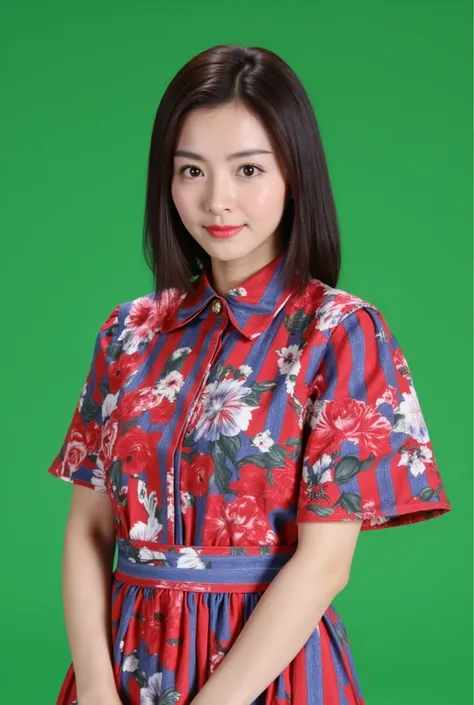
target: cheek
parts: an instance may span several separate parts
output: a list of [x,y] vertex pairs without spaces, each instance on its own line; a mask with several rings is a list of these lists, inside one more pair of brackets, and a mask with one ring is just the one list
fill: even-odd
[[285,200],[285,185],[277,183],[262,185],[261,188],[255,190],[248,202],[248,213],[256,220],[268,220],[279,219],[283,213]]
[[171,195],[175,206],[181,218],[185,220],[188,218],[192,211],[192,204],[193,202],[192,195],[189,189],[184,188],[177,182],[172,182],[171,189]]

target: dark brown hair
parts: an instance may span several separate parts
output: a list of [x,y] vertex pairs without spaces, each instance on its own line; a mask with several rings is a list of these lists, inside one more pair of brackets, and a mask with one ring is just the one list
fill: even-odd
[[335,205],[326,160],[316,119],[308,95],[295,73],[278,55],[264,48],[233,45],[220,45],[201,52],[182,67],[169,84],[159,104],[152,131],[147,178],[143,247],[146,261],[153,273],[156,293],[169,286],[192,292],[192,281],[203,266],[208,270],[209,256],[184,227],[171,197],[173,157],[183,120],[193,109],[214,107],[235,101],[240,102],[261,120],[277,153],[277,158],[287,179],[287,191],[290,195],[280,223],[282,242],[286,252],[284,279],[298,291],[313,277],[331,286],[336,286],[340,267],[340,240]]

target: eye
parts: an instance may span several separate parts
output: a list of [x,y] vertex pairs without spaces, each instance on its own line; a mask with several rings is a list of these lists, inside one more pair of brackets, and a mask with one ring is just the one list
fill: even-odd
[[[263,172],[263,169],[254,164],[245,164],[240,167],[239,172],[241,168],[242,169],[250,170],[254,172],[255,172],[256,169],[258,172]],[[255,175],[254,173],[248,174],[248,173],[244,175],[250,178],[254,177]]]
[[[195,171],[201,171],[199,168],[193,165],[185,165],[179,169],[179,174],[184,174],[184,172],[188,169]],[[196,175],[197,174],[193,174],[190,178],[194,178]]]

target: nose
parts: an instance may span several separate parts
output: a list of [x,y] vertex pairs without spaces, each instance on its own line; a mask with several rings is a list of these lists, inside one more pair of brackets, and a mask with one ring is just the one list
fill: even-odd
[[234,195],[232,187],[228,179],[224,176],[220,176],[211,180],[210,178],[206,186],[204,207],[207,211],[215,214],[219,214],[227,210],[232,210],[234,201]]

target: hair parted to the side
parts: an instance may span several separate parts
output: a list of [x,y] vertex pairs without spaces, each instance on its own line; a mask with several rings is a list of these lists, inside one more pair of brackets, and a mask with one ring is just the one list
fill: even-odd
[[198,275],[201,266],[209,267],[209,256],[185,228],[174,205],[171,194],[173,157],[183,120],[190,111],[200,108],[212,108],[234,101],[239,102],[259,118],[267,131],[281,168],[287,179],[289,199],[281,221],[282,241],[286,252],[284,280],[299,292],[313,277],[331,286],[337,286],[340,267],[340,238],[335,205],[325,156],[315,115],[306,91],[295,73],[278,55],[264,48],[233,45],[219,45],[201,52],[182,67],[169,84],[159,104],[152,131],[148,167],[143,242],[144,256],[154,276],[156,294],[165,288],[174,287],[191,293],[193,289],[192,279]]

